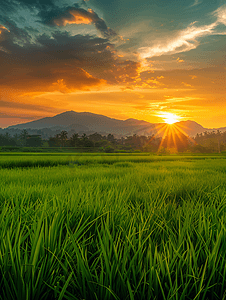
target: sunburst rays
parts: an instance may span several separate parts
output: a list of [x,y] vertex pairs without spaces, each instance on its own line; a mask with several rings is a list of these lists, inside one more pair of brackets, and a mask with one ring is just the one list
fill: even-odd
[[188,135],[183,129],[184,128],[185,130],[185,127],[178,123],[175,123],[171,124],[160,124],[156,126],[156,128],[157,132],[156,132],[155,136],[162,136],[162,138],[158,149],[158,153],[162,147],[166,148],[172,151],[169,152],[177,152],[181,150],[182,148],[187,149],[188,145],[191,144],[195,145],[195,141],[190,137]]

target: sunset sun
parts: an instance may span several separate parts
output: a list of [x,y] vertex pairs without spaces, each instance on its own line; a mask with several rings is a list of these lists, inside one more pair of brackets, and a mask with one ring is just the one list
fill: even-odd
[[164,113],[161,115],[161,116],[165,123],[170,124],[170,125],[175,123],[178,122],[179,122],[180,117],[172,113],[166,113],[168,112]]

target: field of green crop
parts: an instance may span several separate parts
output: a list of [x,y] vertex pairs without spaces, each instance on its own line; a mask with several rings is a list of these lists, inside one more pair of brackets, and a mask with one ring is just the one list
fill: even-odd
[[45,299],[92,300],[153,300],[181,300],[185,299],[202,300],[226,299],[226,156],[161,156],[145,154],[120,155],[86,154],[56,154],[52,155],[36,154],[0,154],[0,300],[41,300]]

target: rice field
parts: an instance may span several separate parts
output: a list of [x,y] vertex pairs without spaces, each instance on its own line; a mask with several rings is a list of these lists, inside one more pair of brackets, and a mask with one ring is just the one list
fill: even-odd
[[28,300],[52,299],[87,300],[122,300],[138,300],[161,299],[165,300],[202,299],[226,299],[226,156],[194,156],[190,155],[178,156],[157,156],[146,154],[116,155],[90,154],[20,155],[0,154],[0,300]]

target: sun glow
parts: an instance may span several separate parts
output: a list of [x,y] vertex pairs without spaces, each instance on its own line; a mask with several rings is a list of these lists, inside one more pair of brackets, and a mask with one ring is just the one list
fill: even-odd
[[162,117],[165,123],[169,124],[173,124],[179,121],[180,117],[172,113],[170,113],[164,112],[166,113],[162,113],[161,117]]
[[[157,130],[155,137],[161,137],[161,141],[158,150],[158,152],[165,151],[162,153],[175,153],[182,152],[186,149],[187,149],[189,145],[195,145],[195,141],[190,137],[187,134],[183,129],[187,128],[184,124],[178,123],[171,126],[168,124],[174,124],[172,123],[165,122],[165,124],[161,123],[159,123],[156,128]],[[181,117],[175,116],[176,117],[180,118]],[[164,118],[167,119],[167,117]]]

